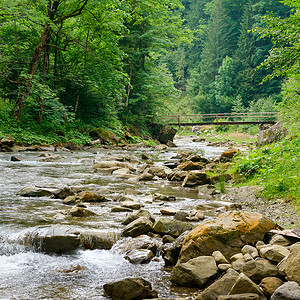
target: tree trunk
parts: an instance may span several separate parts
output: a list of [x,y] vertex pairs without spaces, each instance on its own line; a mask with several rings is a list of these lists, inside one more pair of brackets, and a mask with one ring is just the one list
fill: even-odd
[[30,89],[32,82],[32,78],[36,69],[37,66],[40,60],[42,52],[43,51],[48,37],[49,37],[50,33],[50,28],[51,28],[49,24],[46,24],[43,32],[40,38],[39,44],[36,47],[28,68],[27,76],[24,83],[24,87],[23,91],[19,93],[17,101],[15,106],[14,113],[15,117],[19,120],[21,115],[24,104],[24,102],[30,91]]

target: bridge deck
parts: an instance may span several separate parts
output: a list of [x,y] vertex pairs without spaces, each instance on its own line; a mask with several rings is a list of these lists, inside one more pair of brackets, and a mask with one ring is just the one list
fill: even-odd
[[227,113],[205,114],[197,114],[177,115],[161,116],[156,118],[161,121],[165,124],[175,126],[184,126],[207,125],[232,125],[255,124],[274,124],[278,121],[279,117],[278,113],[274,112],[261,112],[257,113]]

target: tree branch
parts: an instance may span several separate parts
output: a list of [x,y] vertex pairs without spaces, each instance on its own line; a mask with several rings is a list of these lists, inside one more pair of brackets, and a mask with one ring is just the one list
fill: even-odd
[[73,17],[80,15],[87,4],[88,2],[88,0],[84,0],[84,1],[80,8],[79,8],[71,13],[67,15],[62,17],[59,19],[55,21],[54,20],[54,24],[58,24],[58,23],[62,22],[67,19]]

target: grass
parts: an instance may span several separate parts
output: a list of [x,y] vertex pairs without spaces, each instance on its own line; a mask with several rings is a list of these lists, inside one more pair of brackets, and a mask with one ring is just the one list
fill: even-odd
[[263,186],[262,196],[268,199],[282,199],[286,202],[291,202],[296,206],[297,210],[300,210],[300,143],[299,135],[294,137],[285,139],[277,143],[259,148],[253,151],[249,154],[235,159],[234,164],[231,169],[231,171],[239,182],[246,185],[258,185]]

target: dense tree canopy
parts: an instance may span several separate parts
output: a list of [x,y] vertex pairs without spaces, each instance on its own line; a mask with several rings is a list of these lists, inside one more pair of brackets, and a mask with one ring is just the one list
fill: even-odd
[[0,101],[10,105],[17,120],[27,123],[29,119],[45,127],[53,127],[79,120],[92,126],[105,126],[131,122],[136,125],[144,123],[153,113],[167,111],[226,112],[251,109],[261,103],[268,103],[269,110],[281,97],[282,75],[295,82],[299,70],[299,1],[259,0],[124,0],[38,0],[0,0]]

